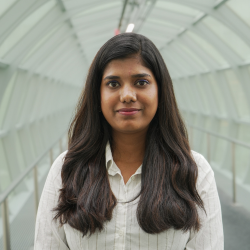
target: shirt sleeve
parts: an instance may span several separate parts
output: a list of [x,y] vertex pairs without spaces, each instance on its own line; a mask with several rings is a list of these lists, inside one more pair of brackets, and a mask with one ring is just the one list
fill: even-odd
[[195,250],[199,249],[208,250],[224,250],[224,240],[222,219],[220,202],[214,176],[214,173],[209,164],[206,160],[202,155],[198,154],[198,159],[196,162],[198,167],[199,175],[197,183],[197,190],[202,200],[203,200],[206,214],[202,209],[198,208],[198,212],[200,217],[201,224],[202,224],[201,228],[197,233],[191,230],[189,239],[186,245],[186,250]]
[[40,200],[36,220],[35,235],[34,246],[34,250],[46,250],[50,249],[57,250],[69,250],[67,243],[65,234],[64,227],[59,225],[58,221],[53,220],[55,213],[51,210],[57,205],[59,194],[59,189],[61,186],[61,169],[63,162],[63,157],[65,156],[65,152],[60,155],[56,159],[51,167],[44,186]]

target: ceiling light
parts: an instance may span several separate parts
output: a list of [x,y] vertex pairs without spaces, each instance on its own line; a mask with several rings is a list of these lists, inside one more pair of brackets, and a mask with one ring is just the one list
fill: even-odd
[[130,23],[132,24],[129,24],[126,30],[126,32],[132,32],[134,28],[134,24]]

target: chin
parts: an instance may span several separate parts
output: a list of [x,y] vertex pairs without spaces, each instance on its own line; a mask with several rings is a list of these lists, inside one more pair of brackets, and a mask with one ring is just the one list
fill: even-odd
[[123,133],[135,133],[145,131],[143,130],[147,129],[148,125],[147,127],[141,127],[128,125],[126,126],[121,127],[117,128],[119,127],[114,128],[115,130],[120,132]]

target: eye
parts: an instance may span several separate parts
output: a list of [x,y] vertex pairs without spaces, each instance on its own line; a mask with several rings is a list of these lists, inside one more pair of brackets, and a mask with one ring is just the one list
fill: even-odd
[[113,88],[117,87],[119,84],[119,83],[115,81],[111,81],[107,83],[107,85]]
[[144,86],[148,84],[149,84],[149,82],[145,80],[138,80],[140,81],[136,82],[136,85],[139,86]]

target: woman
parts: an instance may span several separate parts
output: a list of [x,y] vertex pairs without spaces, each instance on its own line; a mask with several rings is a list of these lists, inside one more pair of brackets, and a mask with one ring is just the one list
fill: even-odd
[[67,151],[58,156],[51,168],[41,197],[37,217],[35,239],[35,250],[49,249],[96,250],[126,249],[189,250],[223,250],[223,234],[220,203],[212,169],[202,155],[190,150],[186,129],[178,110],[170,77],[163,59],[154,44],[144,36],[132,33],[125,33],[113,37],[100,48],[90,67],[85,86],[78,103],[77,110],[69,131],[69,143]]

